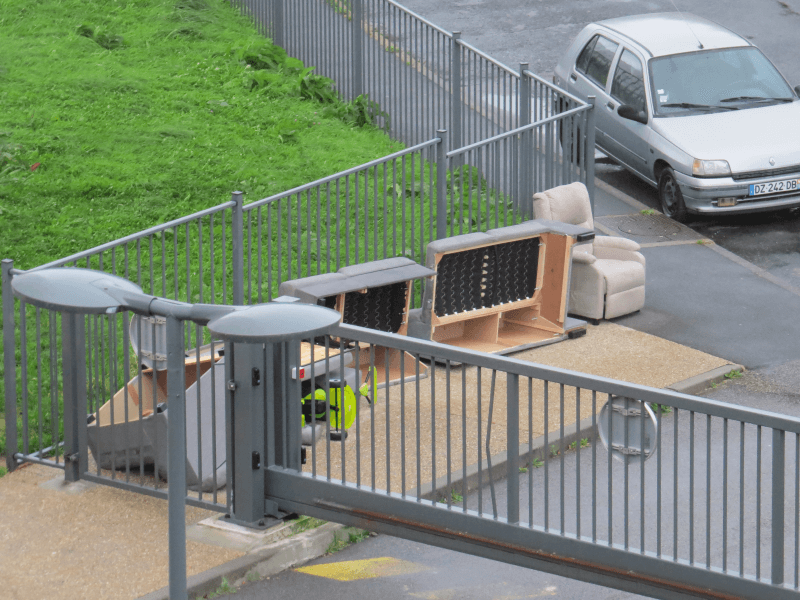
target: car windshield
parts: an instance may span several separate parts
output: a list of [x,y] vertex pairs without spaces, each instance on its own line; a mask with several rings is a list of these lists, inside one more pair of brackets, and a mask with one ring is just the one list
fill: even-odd
[[690,112],[728,110],[732,107],[747,108],[773,102],[784,102],[794,100],[794,95],[782,76],[764,55],[756,47],[745,47],[719,50],[702,51],[657,58],[650,61],[652,91],[656,116],[665,116]]

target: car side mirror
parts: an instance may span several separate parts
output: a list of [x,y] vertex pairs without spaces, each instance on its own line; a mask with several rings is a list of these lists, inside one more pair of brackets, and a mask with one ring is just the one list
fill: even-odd
[[620,117],[647,125],[648,119],[647,112],[638,110],[632,106],[628,105],[621,105],[618,109],[618,113]]
[[629,104],[624,104],[617,109],[617,114],[624,119],[626,119],[647,125],[647,114],[645,111],[636,109]]
[[800,85],[796,86],[795,85],[794,89],[798,96],[800,96]]

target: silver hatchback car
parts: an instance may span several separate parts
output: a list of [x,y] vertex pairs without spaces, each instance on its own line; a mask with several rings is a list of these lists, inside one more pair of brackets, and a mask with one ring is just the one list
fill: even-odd
[[590,24],[581,31],[555,69],[554,83],[583,99],[593,94],[596,98],[596,144],[601,151],[656,188],[662,212],[679,221],[689,213],[728,213],[769,210],[800,206],[800,85],[793,89],[775,67],[750,41],[711,21],[685,13],[664,13],[616,18]]

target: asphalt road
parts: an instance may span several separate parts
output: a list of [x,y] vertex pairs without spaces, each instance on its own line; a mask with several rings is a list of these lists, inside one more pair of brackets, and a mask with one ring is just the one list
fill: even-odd
[[[248,584],[232,598],[241,599],[346,597],[358,600],[422,598],[431,600],[545,598],[615,600],[632,599],[640,596],[498,563],[387,536],[378,536],[311,563],[319,564],[380,558],[396,560],[399,566],[392,576],[352,581],[340,581],[290,570],[268,580]],[[402,0],[404,6],[449,31],[461,31],[464,40],[514,69],[522,62],[528,62],[534,71],[549,79],[555,63],[577,33],[588,22],[622,15],[675,10],[670,0],[550,0]],[[800,290],[800,211],[785,211],[742,217],[692,219],[690,226],[727,249]],[[800,24],[800,0],[708,0],[701,2],[674,0],[678,8],[715,20],[754,41],[773,61],[793,85],[800,84],[800,38],[796,35]],[[769,352],[769,335],[765,334],[763,365],[706,393],[707,397],[800,417],[800,359]],[[657,208],[656,192],[615,165],[598,165],[598,177],[653,208]],[[786,315],[788,335],[795,315]],[[688,323],[684,334],[691,337],[693,328]],[[749,344],[749,340],[731,340],[732,344]]]
[[[793,86],[800,84],[800,38],[796,35],[800,24],[800,0],[673,0],[629,0],[563,0],[402,0],[404,6],[449,31],[461,31],[464,40],[515,70],[521,62],[528,62],[534,72],[549,79],[558,60],[581,29],[589,22],[626,15],[680,10],[694,13],[722,24],[752,41],[770,58]],[[719,218],[696,217],[689,223],[692,228],[732,252],[800,288],[800,210]],[[658,206],[656,190],[614,165],[600,165],[597,174],[601,179],[654,208]]]

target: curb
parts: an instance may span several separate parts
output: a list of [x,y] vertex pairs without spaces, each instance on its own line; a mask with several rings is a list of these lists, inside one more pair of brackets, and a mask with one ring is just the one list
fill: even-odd
[[[321,526],[271,544],[239,558],[188,578],[188,592],[190,598],[197,598],[212,593],[221,587],[223,578],[232,586],[237,587],[246,581],[268,577],[322,556],[335,540],[348,540],[351,532],[363,530],[329,522]],[[486,463],[479,472],[478,465],[470,465],[457,476],[442,476],[433,483],[424,484],[420,490],[420,497],[429,500],[450,496],[450,491],[454,489],[466,494],[476,490],[482,486],[504,478],[507,472],[508,452],[501,452],[491,457],[491,470]],[[562,453],[572,442],[587,438],[594,442],[597,436],[592,416],[564,427],[564,437],[539,436],[529,444],[520,445],[518,449],[519,458],[530,463],[537,459],[544,461],[548,458],[548,447],[556,444]],[[674,383],[665,389],[688,394],[696,394],[725,379],[725,375],[733,371],[745,369],[740,365],[728,364],[699,375]],[[138,600],[169,600],[169,588],[165,587],[139,598]],[[407,492],[408,497],[417,497],[417,489]]]
[[[213,593],[221,587],[223,578],[233,587],[237,587],[246,581],[259,579],[271,576],[324,555],[334,541],[349,541],[350,534],[361,530],[336,523],[329,522],[323,525],[261,548],[254,552],[187,578],[188,598],[198,598]],[[137,600],[169,600],[169,586],[142,596]]]
[[671,385],[666,388],[673,391],[687,394],[696,395],[709,388],[714,384],[724,381],[729,373],[736,371],[742,372],[746,369],[741,365],[735,364],[729,364],[718,367],[700,375],[686,379]]

